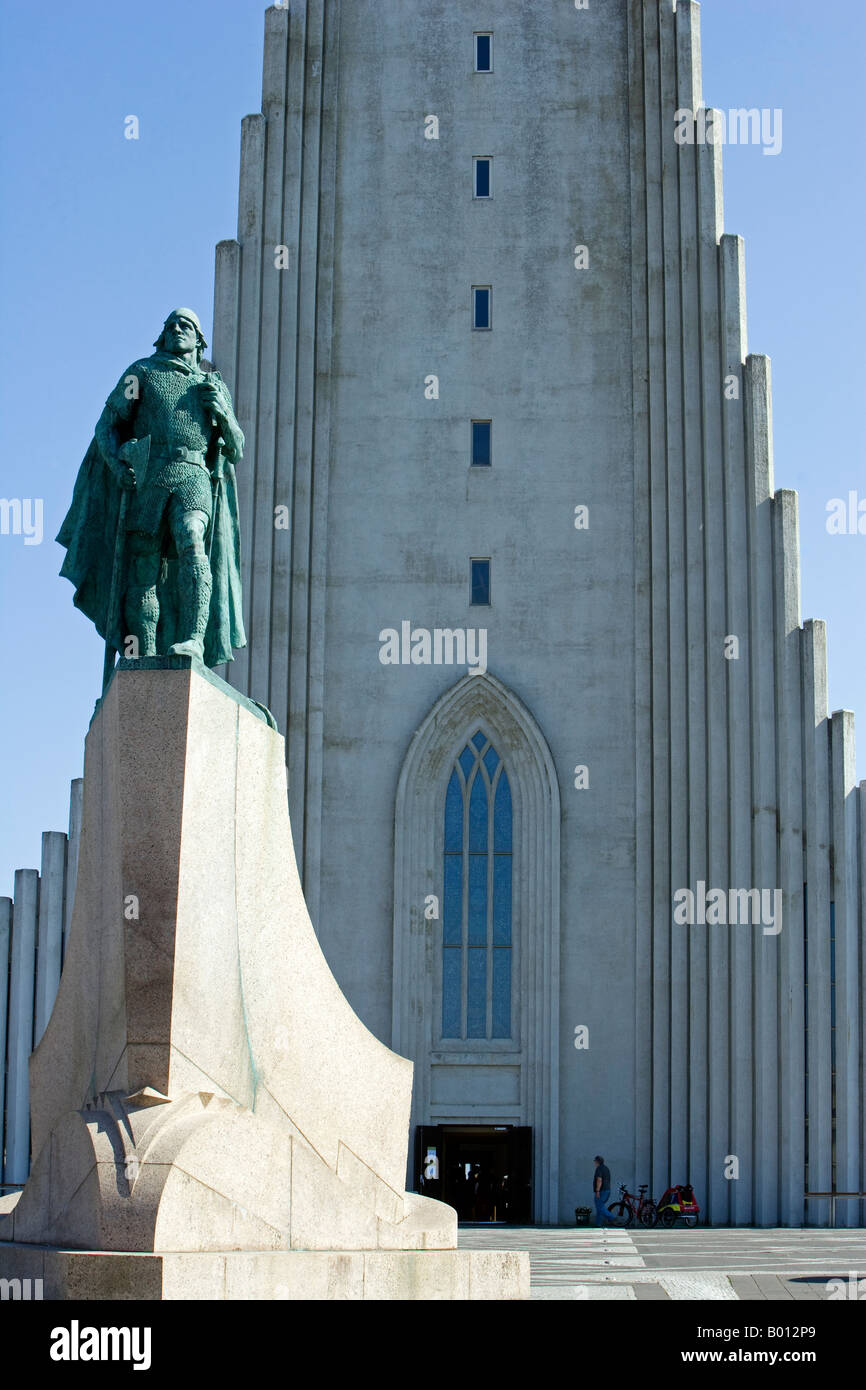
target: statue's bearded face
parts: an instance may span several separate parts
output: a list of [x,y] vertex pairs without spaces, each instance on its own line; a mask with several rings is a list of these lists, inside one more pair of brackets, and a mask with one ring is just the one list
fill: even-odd
[[189,320],[179,316],[172,315],[166,323],[164,330],[164,340],[167,351],[174,354],[180,354],[194,351],[197,345],[198,337],[196,328]]

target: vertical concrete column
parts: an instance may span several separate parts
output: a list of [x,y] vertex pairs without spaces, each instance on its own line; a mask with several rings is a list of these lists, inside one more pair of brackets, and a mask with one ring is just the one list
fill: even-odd
[[[311,424],[309,582],[309,620],[300,637],[308,641],[306,690],[303,694],[307,725],[306,764],[307,785],[304,817],[303,878],[305,893],[314,927],[318,924],[322,854],[321,835],[323,770],[326,589],[330,460],[331,357],[333,336],[335,247],[337,215],[337,169],[340,8],[326,0],[310,0],[311,36],[309,43],[313,72],[319,64],[322,74],[321,85],[312,80],[307,87],[308,121],[315,110],[318,118],[317,162],[310,168],[305,193],[304,224],[315,226],[316,250],[314,259],[311,246],[305,251],[315,276],[315,299],[306,311],[315,333],[315,350],[305,359],[310,370],[306,386]],[[295,711],[301,690],[296,676],[290,690],[290,709]],[[302,342],[305,312],[298,313]],[[292,640],[299,634],[295,627]]]
[[[689,753],[687,577],[685,547],[685,477],[683,401],[682,381],[687,349],[681,329],[683,318],[683,262],[680,246],[682,154],[674,139],[674,115],[678,102],[677,41],[673,8],[663,2],[659,7],[659,107],[660,121],[662,276],[660,305],[664,327],[662,372],[664,445],[664,505],[667,525],[666,572],[657,576],[660,593],[667,595],[669,629],[667,662],[670,728],[667,741],[670,801],[670,882],[672,892],[689,884]],[[680,963],[685,961],[690,928],[672,924],[669,902],[667,930],[671,933],[672,985],[670,1005],[671,1171],[692,1171],[695,1181],[703,1185],[703,1166],[699,1156],[689,1151],[690,999]]]
[[13,906],[12,899],[0,896],[0,1182],[5,1181],[3,1157],[5,1144],[6,1083],[7,1061],[7,1023],[11,935]]
[[[726,886],[729,869],[728,802],[727,665],[724,642],[729,629],[726,611],[726,538],[725,483],[722,455],[722,364],[724,347],[720,314],[721,151],[718,145],[697,143],[699,240],[697,266],[700,311],[699,352],[701,371],[703,439],[700,463],[703,479],[702,549],[705,578],[704,642],[703,649],[705,702],[702,721],[705,753],[706,861],[702,879],[708,888]],[[729,1101],[729,942],[727,929],[714,926],[693,928],[690,965],[692,1033],[690,1134],[693,1172],[699,1173],[706,1199],[718,1207],[720,1196],[716,1188],[720,1162],[727,1152]]]
[[[831,888],[830,865],[830,786],[826,630],[824,622],[806,621],[802,636],[802,678],[804,723],[803,768],[806,852],[804,922],[806,934],[807,1017],[806,1052],[806,1112],[808,1116],[807,1177],[809,1191],[830,1191],[832,1178],[832,1141],[831,972],[830,915]],[[829,1203],[825,1200],[809,1201],[805,1216],[809,1224],[824,1226],[829,1225]]]
[[242,122],[238,226],[238,240],[240,245],[239,308],[235,409],[245,436],[244,462],[238,472],[239,528],[246,541],[242,549],[242,576],[244,603],[244,620],[249,645],[236,654],[231,668],[232,684],[250,695],[250,657],[252,644],[258,640],[267,643],[268,634],[251,632],[253,558],[255,541],[253,530],[254,500],[256,487],[258,395],[259,322],[262,288],[262,208],[265,140],[265,117],[259,113],[245,117]]
[[[262,97],[262,109],[265,125],[262,213],[261,289],[259,328],[257,436],[255,442],[255,484],[253,505],[251,631],[256,635],[250,649],[249,689],[252,696],[271,706],[270,674],[273,645],[271,579],[275,534],[274,525],[277,403],[281,388],[280,326],[285,284],[287,300],[293,301],[294,268],[277,269],[276,247],[287,244],[283,213],[287,108],[287,69],[290,10],[272,7],[266,11]],[[289,248],[296,266],[297,260],[294,245]],[[297,13],[291,18],[299,24]],[[286,386],[291,390],[291,377]]]
[[[858,797],[855,780],[854,715],[848,710],[834,712],[831,719],[832,835],[834,869],[835,933],[835,1031],[836,1189],[840,1191],[861,1191],[861,1176],[859,1146],[861,1122],[860,1047],[862,1025],[860,1003],[860,888],[858,880]],[[840,1227],[856,1225],[858,1202],[847,1200],[837,1205],[836,1222]]]
[[[308,344],[299,340],[299,303],[303,256],[309,230],[302,215],[302,191],[308,151],[315,151],[316,135],[307,123],[308,77],[312,63],[307,51],[309,20],[306,3],[295,8],[279,57],[283,70],[285,97],[281,136],[284,169],[275,192],[279,199],[283,243],[288,247],[290,266],[280,273],[280,308],[276,347],[280,366],[278,388],[275,393],[274,494],[274,503],[289,508],[289,530],[274,531],[270,579],[271,605],[269,616],[272,658],[268,675],[271,708],[279,712],[278,719],[288,737],[290,717],[289,685],[293,631],[293,558],[297,543],[304,544],[298,533],[299,519],[296,513],[296,460],[298,401],[298,376]],[[295,823],[295,811],[292,807],[293,831],[302,876],[303,825]],[[290,801],[296,794],[294,782],[301,782],[297,794],[303,807],[303,777],[290,779]],[[317,93],[322,87],[318,77],[312,85]],[[297,717],[306,725],[305,709]]]
[[44,832],[42,836],[42,849],[38,925],[38,952],[33,1043],[34,1048],[40,1040],[51,1013],[59,985],[62,961],[62,945],[67,849],[67,836],[61,832]]
[[[652,788],[652,951],[653,1185],[665,1189],[673,1161],[671,1139],[675,1107],[681,1124],[683,1098],[673,1096],[671,1084],[671,994],[677,971],[672,954],[672,901],[671,860],[669,610],[667,600],[668,563],[665,389],[663,154],[661,136],[659,20],[657,3],[648,3],[643,10],[643,28],[645,165],[646,293],[644,330],[647,342],[648,402],[648,527],[650,534],[650,698],[652,714],[650,745]],[[686,929],[680,928],[679,950],[687,950]]]
[[73,911],[76,887],[82,822],[83,794],[83,777],[72,780],[70,787],[70,802],[67,847],[64,901],[63,941],[62,946],[64,957]]
[[[236,240],[228,239],[219,242],[216,247],[215,260],[213,325],[211,357],[230,389],[236,411],[238,407],[236,392],[240,270],[240,246]],[[229,680],[231,663],[223,663],[216,669],[221,678]],[[248,464],[245,458],[240,467],[241,474]]]
[[630,184],[632,240],[632,370],[634,461],[633,516],[635,584],[634,633],[635,663],[635,900],[638,905],[635,927],[635,958],[653,968],[635,970],[635,1172],[648,1173],[654,1191],[664,1191],[668,1172],[667,1137],[661,1130],[661,1114],[655,1119],[655,1080],[657,1057],[652,1045],[655,974],[656,920],[653,909],[653,840],[654,818],[652,764],[653,734],[651,697],[652,627],[649,432],[649,366],[647,332],[647,199],[644,76],[644,0],[631,0],[628,17],[629,56]]
[[[774,616],[772,395],[769,358],[749,354],[744,377],[748,500],[749,611],[750,679],[751,801],[751,840],[754,887],[773,890],[777,883],[777,823]],[[750,938],[751,965],[739,958],[736,988],[743,991],[739,1006],[748,1012],[747,1036],[738,1046],[738,1054],[749,1077],[749,1098],[734,1090],[734,1122],[741,1177],[732,1185],[732,1221],[746,1225],[754,1219],[756,1163],[754,1106],[759,1116],[765,1088],[771,1083],[771,1071],[757,1067],[756,997],[757,985],[753,968],[758,949]],[[747,1098],[749,1103],[748,1123],[743,1127]]]
[[8,1027],[7,1131],[6,1136],[6,1182],[24,1184],[29,1173],[29,1135],[30,1131],[28,1063],[33,1044],[33,1005],[39,893],[39,876],[36,870],[20,869],[15,874]]
[[[702,223],[700,177],[695,145],[674,146],[670,156],[679,171],[679,226],[673,239],[679,246],[681,317],[678,330],[669,334],[679,342],[681,362],[683,483],[682,547],[685,584],[684,738],[680,740],[672,728],[672,757],[680,745],[686,762],[686,788],[681,811],[685,812],[688,866],[681,886],[692,887],[708,878],[707,837],[707,766],[706,579],[704,568],[703,371],[700,263],[702,242],[710,252],[715,238],[714,218]],[[677,72],[676,109],[697,110],[701,104],[700,75],[699,5],[684,3],[676,8]],[[685,1011],[685,1039],[677,1065],[689,1067],[693,1052],[692,1031],[705,1028],[707,1007],[706,950],[693,939],[689,943],[688,991],[680,992],[679,1007]],[[695,1132],[707,1114],[704,1106],[702,1118],[692,1112],[688,1138],[689,1169],[708,1202],[706,1135]],[[676,517],[679,502],[672,488],[671,505]],[[684,932],[694,938],[694,928]]]
[[[688,778],[681,808],[686,816],[688,867],[681,885],[692,887],[708,878],[706,603],[707,595],[704,562],[703,371],[700,263],[702,242],[710,255],[715,243],[715,219],[702,221],[700,175],[695,145],[675,146],[670,156],[679,171],[679,226],[673,241],[678,240],[682,316],[677,330],[670,334],[680,344],[682,407],[683,493],[682,547],[685,576],[685,643],[683,750]],[[685,1011],[685,1038],[679,1059],[674,1051],[674,1064],[688,1068],[693,1054],[692,1034],[706,1030],[707,1007],[706,942],[697,943],[695,929],[685,928],[688,937],[687,988],[679,994],[679,1008]],[[677,74],[676,109],[697,110],[701,105],[699,29],[699,6],[687,3],[676,8]],[[688,1135],[688,1167],[708,1204],[706,1106],[691,1107]],[[672,729],[672,757],[680,742]],[[676,516],[678,499],[671,489],[671,505]],[[688,1098],[688,1081],[683,1086]]]
[[[725,504],[726,580],[727,597],[726,622],[731,657],[725,661],[728,715],[729,779],[727,801],[729,825],[729,858],[726,887],[738,891],[754,887],[751,847],[751,806],[750,688],[753,653],[750,642],[748,570],[742,559],[748,552],[748,509],[753,506],[746,453],[744,367],[747,345],[744,245],[741,237],[723,235],[720,245],[722,336],[721,417]],[[714,1135],[710,1189],[713,1199],[709,1219],[740,1221],[749,1179],[726,1179],[725,1157],[736,1154],[743,1174],[744,1156],[751,1148],[752,1113],[751,958],[754,927],[747,922],[729,923],[729,1033],[728,1118],[720,1116],[720,1133]]]
[[802,754],[803,726],[800,612],[799,533],[795,493],[782,493],[778,515],[777,545],[778,603],[776,631],[777,715],[780,737],[778,777],[779,815],[779,885],[782,891],[782,931],[776,936],[765,936],[765,968],[778,970],[779,1001],[778,1040],[779,1154],[779,1220],[785,1225],[800,1225],[805,1184],[805,981],[804,942],[803,771]]
[[323,0],[308,0],[297,7],[289,59],[289,146],[293,169],[286,212],[298,221],[297,291],[283,323],[293,365],[294,396],[291,403],[294,433],[292,474],[286,456],[278,459],[281,487],[291,486],[292,535],[289,575],[282,556],[279,583],[290,591],[287,657],[276,676],[275,697],[287,704],[288,763],[298,774],[289,780],[290,809],[306,899],[315,926],[318,918],[321,843],[322,713],[324,654],[324,594],[328,471],[328,409],[334,239],[339,9]]
[[[790,1220],[792,1186],[802,1194],[804,1179],[803,1115],[804,1111],[803,1046],[803,908],[801,712],[799,536],[796,493],[780,490],[774,500],[776,718],[779,744],[778,763],[778,886],[782,893],[782,932],[776,936],[755,932],[758,1034],[756,1041],[756,1069],[759,1075],[756,1221],[764,1226]],[[779,1200],[783,1182],[787,1195],[780,1212]]]
[[237,240],[227,239],[217,243],[215,256],[213,342],[211,353],[214,363],[227,383],[234,397],[236,392],[238,321],[240,277],[240,246]]
[[678,0],[674,14],[677,50],[677,81],[676,104],[678,109],[686,108],[695,111],[702,103],[702,79],[700,25],[700,4],[693,0]]

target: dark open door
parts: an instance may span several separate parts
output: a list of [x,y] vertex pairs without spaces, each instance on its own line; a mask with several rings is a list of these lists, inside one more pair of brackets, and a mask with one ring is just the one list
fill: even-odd
[[467,1125],[440,1125],[416,1128],[415,1161],[415,1190],[455,1207],[460,1221],[476,1223],[530,1224],[532,1220],[532,1132],[531,1127]]

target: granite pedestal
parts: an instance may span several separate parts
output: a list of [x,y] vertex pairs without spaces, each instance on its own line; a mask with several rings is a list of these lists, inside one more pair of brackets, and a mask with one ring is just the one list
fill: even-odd
[[221,1299],[340,1298],[528,1298],[528,1256],[456,1250],[456,1212],[404,1189],[413,1065],[378,1042],[355,1015],[327,966],[309,920],[295,862],[288,816],[283,740],[256,708],[187,657],[119,668],[92,722],[86,745],[83,825],[73,923],[57,1001],[30,1065],[33,1168],[24,1192],[0,1200],[0,1277],[42,1278],[45,1298]]

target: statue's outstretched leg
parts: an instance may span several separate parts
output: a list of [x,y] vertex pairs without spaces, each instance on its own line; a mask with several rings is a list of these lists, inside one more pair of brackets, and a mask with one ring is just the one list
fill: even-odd
[[169,514],[169,522],[178,555],[178,622],[183,638],[170,647],[169,654],[190,654],[203,661],[205,635],[209,619],[212,584],[210,564],[203,544],[209,519],[206,512],[195,510],[183,512],[173,506]]
[[160,556],[159,544],[155,537],[144,533],[130,532],[128,537],[129,579],[125,596],[124,613],[129,635],[135,638],[138,644],[138,657],[156,656],[156,639],[159,614],[159,606],[156,586],[159,572]]

